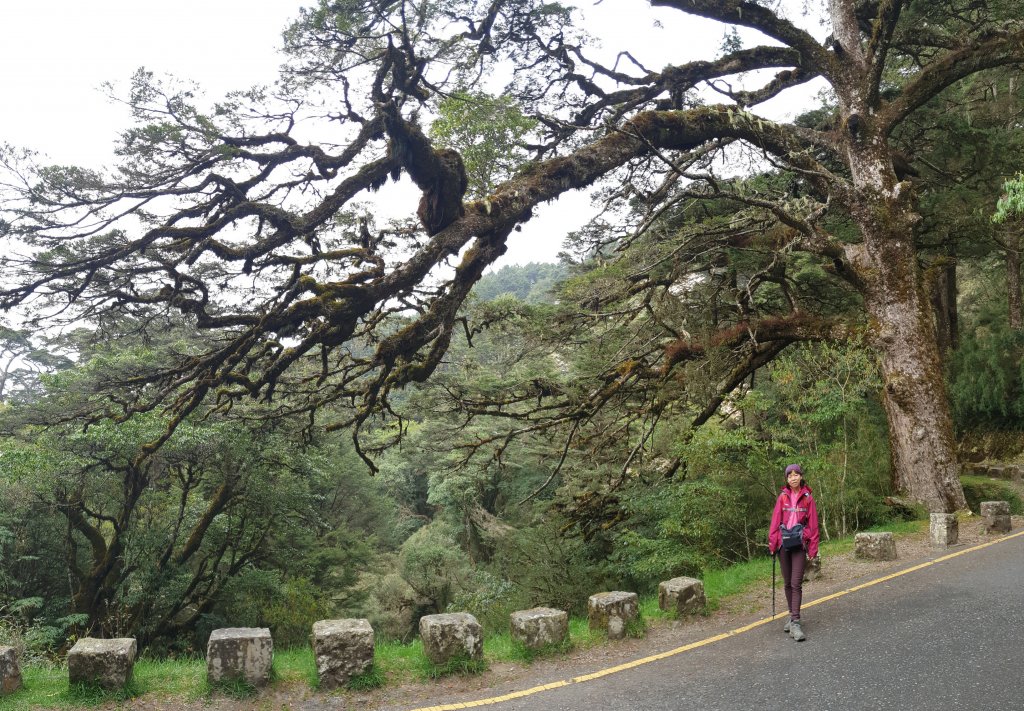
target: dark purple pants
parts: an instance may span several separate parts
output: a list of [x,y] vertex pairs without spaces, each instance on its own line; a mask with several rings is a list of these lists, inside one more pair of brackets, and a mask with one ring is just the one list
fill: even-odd
[[802,585],[806,562],[806,552],[802,547],[790,550],[782,549],[778,552],[784,585],[784,590],[791,618],[795,620],[800,620],[800,609],[802,598]]

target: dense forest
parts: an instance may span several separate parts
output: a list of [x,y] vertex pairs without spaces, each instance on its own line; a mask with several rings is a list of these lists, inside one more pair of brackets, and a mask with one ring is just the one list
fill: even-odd
[[[596,589],[654,590],[660,581],[766,555],[767,519],[787,463],[800,461],[818,500],[824,538],[840,537],[893,518],[966,507],[959,465],[969,459],[1012,459],[1024,450],[1024,314],[1019,260],[1024,228],[1024,31],[1016,1],[833,1],[820,10],[832,31],[822,43],[768,3],[749,0],[660,0],[651,4],[723,22],[727,30],[718,56],[657,71],[597,62],[569,7],[527,0],[439,5],[375,0],[322,3],[302,13],[284,35],[288,59],[275,92],[243,92],[206,107],[190,92],[140,70],[128,101],[137,123],[123,135],[110,172],[38,164],[33,153],[4,146],[0,234],[8,243],[0,302],[9,314],[0,336],[0,636],[38,657],[58,655],[82,635],[133,636],[152,654],[195,654],[215,627],[270,626],[277,645],[305,644],[313,620],[367,616],[383,638],[409,640],[422,614],[469,610],[489,629],[504,628],[512,611],[542,604],[578,611]],[[583,186],[594,189],[595,218],[565,239],[560,263],[493,267],[537,205]],[[831,88],[789,124],[759,118],[757,105],[818,76]],[[411,181],[422,193],[416,217],[385,221],[366,202],[391,179]],[[337,125],[342,143],[311,143],[295,128],[312,116]],[[504,65],[515,69],[503,92],[487,80]]]

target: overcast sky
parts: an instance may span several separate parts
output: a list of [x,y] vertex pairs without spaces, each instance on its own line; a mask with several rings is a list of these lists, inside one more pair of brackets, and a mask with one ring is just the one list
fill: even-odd
[[[128,0],[44,0],[0,0],[0,27],[5,28],[0,55],[0,141],[40,151],[57,163],[97,166],[110,161],[111,148],[119,130],[128,124],[127,108],[109,101],[100,86],[106,81],[125,86],[137,67],[198,82],[213,99],[228,91],[273,82],[280,61],[281,31],[303,5],[311,5],[313,0],[179,0],[163,3]],[[723,38],[721,25],[682,17],[677,11],[653,10],[642,0],[607,0],[596,5],[583,5],[594,34],[605,38],[604,45],[609,58],[624,47],[651,69],[696,58],[714,56]],[[538,217],[512,238],[505,263],[554,260],[566,231],[581,226],[589,213],[587,196],[574,193],[538,210]],[[794,107],[783,103],[771,111],[777,118],[793,112]]]

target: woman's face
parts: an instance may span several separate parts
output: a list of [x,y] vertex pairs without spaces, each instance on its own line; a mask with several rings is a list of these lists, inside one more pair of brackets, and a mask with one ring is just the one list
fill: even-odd
[[790,487],[794,489],[799,487],[802,476],[799,472],[795,471],[791,471],[787,476],[787,482]]

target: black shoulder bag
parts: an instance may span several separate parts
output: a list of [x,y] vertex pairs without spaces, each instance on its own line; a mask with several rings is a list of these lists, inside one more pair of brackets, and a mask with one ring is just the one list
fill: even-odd
[[804,526],[798,523],[788,528],[784,525],[780,525],[781,538],[782,542],[782,548],[789,550],[799,549],[803,547],[803,532]]

